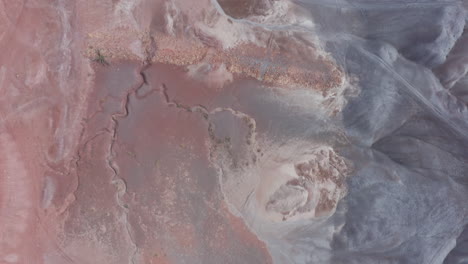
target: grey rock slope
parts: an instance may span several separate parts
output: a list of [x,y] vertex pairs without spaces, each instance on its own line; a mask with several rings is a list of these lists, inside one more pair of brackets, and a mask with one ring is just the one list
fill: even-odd
[[[348,195],[341,201],[335,214],[329,222],[343,227],[334,233],[329,252],[304,239],[296,241],[298,247],[309,248],[315,254],[330,254],[326,261],[305,257],[294,262],[319,263],[394,263],[437,264],[468,263],[468,257],[466,229],[468,202],[468,98],[468,49],[466,21],[466,4],[459,1],[356,1],[296,0],[297,3],[309,11],[315,22],[328,50],[349,76],[356,77],[360,95],[350,97],[347,105],[340,117],[345,133],[351,140],[351,144],[343,149],[344,156],[353,161],[356,170],[348,182]],[[314,235],[312,231],[304,231],[302,237],[306,234]]]

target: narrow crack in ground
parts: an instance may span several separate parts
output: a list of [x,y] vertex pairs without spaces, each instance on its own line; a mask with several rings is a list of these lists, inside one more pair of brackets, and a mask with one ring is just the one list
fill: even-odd
[[[215,146],[217,141],[214,132],[213,124],[209,119],[210,115],[222,112],[228,112],[242,119],[247,124],[249,131],[246,141],[247,145],[256,145],[256,123],[254,119],[246,114],[231,108],[225,107],[217,107],[210,111],[203,105],[188,106],[171,99],[168,93],[168,89],[165,84],[162,84],[160,89],[156,88],[152,89],[144,95],[139,95],[138,92],[144,85],[149,85],[145,71],[150,66],[151,56],[154,56],[154,52],[148,51],[148,57],[145,61],[139,73],[141,77],[141,81],[139,85],[128,90],[123,97],[121,105],[121,111],[111,114],[110,118],[112,124],[110,130],[105,128],[105,132],[110,133],[111,137],[111,142],[108,149],[108,154],[106,158],[106,164],[112,172],[111,183],[117,188],[116,198],[117,204],[123,210],[122,220],[129,238],[132,243],[133,249],[132,255],[130,258],[130,263],[135,264],[138,250],[132,230],[131,224],[128,222],[130,210],[126,204],[122,201],[123,197],[127,191],[127,185],[125,181],[119,174],[119,169],[114,160],[115,156],[114,147],[117,140],[117,132],[119,125],[119,120],[123,119],[129,116],[129,106],[130,98],[133,94],[137,99],[142,99],[155,91],[159,91],[167,106],[184,110],[190,113],[198,113],[208,124],[208,133],[213,145]],[[85,145],[103,133],[104,130],[85,141]],[[81,158],[80,150],[75,161],[75,166],[78,167],[78,163]],[[209,151],[211,158],[215,147],[211,147]],[[221,174],[218,173],[218,175],[221,185]],[[214,161],[210,159],[210,163],[214,163]],[[79,149],[84,149],[84,146]]]
[[[225,172],[221,166],[217,164],[215,154],[218,145],[223,144],[223,142],[218,139],[214,133],[214,125],[210,120],[210,115],[222,112],[228,112],[237,117],[242,119],[242,120],[247,126],[249,130],[247,134],[245,143],[251,150],[253,157],[252,163],[255,164],[257,161],[257,155],[256,150],[260,149],[257,142],[257,127],[255,119],[247,114],[229,107],[217,107],[210,111],[205,106],[200,104],[192,107],[183,104],[171,99],[168,93],[168,89],[166,85],[162,83],[160,92],[166,103],[170,107],[176,107],[191,113],[199,113],[208,124],[208,133],[212,144],[209,149],[209,162],[216,168],[220,190],[223,196],[223,200],[227,205],[231,213],[236,216],[241,218],[248,228],[257,238],[266,243],[250,225],[248,225],[243,216],[236,208],[233,204],[231,204],[227,198],[223,189],[223,176]],[[252,191],[248,196],[244,202],[244,206],[253,193]]]
[[[208,133],[213,145],[209,150],[210,154],[210,162],[215,165],[213,158],[213,153],[216,149],[216,144],[219,143],[214,133],[214,125],[209,119],[210,115],[222,112],[228,112],[237,117],[241,118],[248,125],[249,132],[245,143],[249,145],[256,145],[255,141],[256,135],[256,123],[254,119],[246,114],[231,108],[225,107],[217,107],[210,111],[203,105],[188,106],[170,98],[166,85],[162,84],[160,89],[156,88],[152,89],[144,95],[138,95],[138,90],[144,86],[149,85],[145,71],[151,65],[147,59],[138,74],[142,77],[139,85],[128,90],[124,96],[121,105],[121,111],[110,115],[111,129],[106,128],[87,138],[79,149],[73,161],[75,169],[77,182],[70,201],[62,206],[61,212],[64,212],[76,199],[75,192],[79,189],[80,183],[80,178],[78,174],[79,163],[82,158],[82,153],[86,146],[103,134],[109,133],[111,138],[106,159],[107,166],[112,172],[111,183],[117,188],[116,199],[118,206],[122,209],[123,213],[121,221],[125,226],[127,234],[132,244],[133,250],[130,260],[130,264],[135,264],[138,251],[131,225],[128,221],[130,211],[128,206],[121,200],[127,191],[127,185],[124,179],[119,176],[119,169],[114,160],[115,156],[114,150],[114,146],[117,140],[117,132],[120,120],[129,116],[129,106],[130,98],[133,94],[137,99],[142,99],[155,91],[159,91],[167,106],[178,108],[190,113],[198,113],[208,124]],[[86,130],[87,120],[83,120],[80,138],[83,138]],[[222,172],[218,172],[219,181],[221,182]],[[98,110],[94,115],[102,111]]]
[[119,174],[119,170],[118,166],[114,161],[115,156],[114,152],[114,148],[117,138],[117,130],[119,126],[119,120],[128,117],[129,113],[129,106],[130,96],[134,94],[143,86],[147,84],[146,76],[144,72],[150,65],[146,60],[139,73],[142,80],[139,85],[127,91],[124,96],[120,111],[111,115],[111,119],[112,127],[110,132],[111,134],[111,143],[109,144],[108,155],[106,158],[107,166],[111,169],[113,174],[111,182],[117,188],[116,199],[117,203],[123,212],[122,220],[125,226],[127,234],[132,242],[133,250],[132,255],[130,258],[130,263],[135,264],[135,260],[138,252],[138,248],[133,234],[131,224],[128,222],[130,210],[126,204],[121,200],[127,191],[127,185],[124,179]]

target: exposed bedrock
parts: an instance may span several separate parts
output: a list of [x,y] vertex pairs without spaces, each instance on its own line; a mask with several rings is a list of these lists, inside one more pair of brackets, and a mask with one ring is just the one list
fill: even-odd
[[340,33],[349,34],[370,40],[376,40],[386,42],[395,47],[405,58],[430,68],[437,66],[443,63],[454,44],[461,35],[465,24],[466,11],[459,1],[414,1],[410,3],[403,1],[319,1],[294,0],[297,4],[302,5],[310,11],[320,31],[330,35],[330,39],[334,38],[332,34]]
[[466,1],[342,0],[239,0],[76,0],[0,0],[0,113],[0,263],[161,264],[197,263],[400,264],[459,264],[468,258],[466,250],[468,211],[468,103]]
[[272,5],[273,0],[217,0],[217,1],[225,13],[231,17],[240,19],[245,18],[252,16],[265,15],[267,12],[271,11]]

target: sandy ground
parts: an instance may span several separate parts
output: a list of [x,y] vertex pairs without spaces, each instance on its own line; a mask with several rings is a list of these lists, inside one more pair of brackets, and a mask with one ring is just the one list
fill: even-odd
[[[238,126],[249,140],[239,140],[239,154],[255,146],[255,121],[234,108],[242,105],[234,99],[246,82],[274,93],[283,90],[309,91],[317,102],[326,106],[330,115],[337,114],[342,106],[339,96],[343,91],[344,76],[315,39],[301,38],[301,32],[296,32],[298,41],[289,41],[288,35],[236,20],[241,17],[259,21],[257,17],[270,15],[265,8],[273,4],[266,2],[231,10],[224,5],[230,1],[220,1],[229,17],[210,1],[125,1],[78,1],[0,1],[0,70],[1,103],[0,108],[0,263],[271,263],[272,259],[266,245],[252,230],[232,207],[232,202],[245,192],[220,176],[221,165],[217,151],[222,148],[217,137],[224,125],[215,126],[217,115],[224,113],[239,121]],[[263,197],[259,203],[264,206],[268,199]]]
[[453,1],[412,3],[396,2],[349,1],[211,0],[14,0],[0,0],[0,247],[0,263],[76,264],[253,263],[442,263],[449,253],[449,260],[466,259],[466,221],[467,121],[466,5]]

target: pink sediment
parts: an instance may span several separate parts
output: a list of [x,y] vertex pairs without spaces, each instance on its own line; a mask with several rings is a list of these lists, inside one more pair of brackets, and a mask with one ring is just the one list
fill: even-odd
[[[224,73],[228,82],[238,79],[255,79],[269,85],[276,85],[288,88],[299,86],[325,93],[341,82],[341,74],[336,66],[324,57],[312,55],[315,66],[310,68],[296,67],[310,61],[301,61],[298,55],[285,56],[278,50],[272,52],[257,43],[240,43],[234,47],[224,48],[210,40],[169,34],[160,28],[164,20],[151,29],[153,18],[162,15],[166,1],[141,1],[139,28],[134,27],[131,20],[112,21],[123,16],[113,1],[58,1],[53,6],[48,0],[30,1],[0,1],[0,47],[7,52],[0,53],[0,85],[3,89],[0,113],[0,263],[104,263],[178,263],[190,261],[197,263],[271,263],[271,258],[264,242],[249,230],[243,221],[230,213],[220,189],[217,172],[210,162],[210,133],[203,111],[196,111],[190,108],[202,103],[208,107],[224,88]],[[186,67],[204,63],[209,64],[219,71],[219,82],[214,84],[187,74]],[[105,67],[91,60],[99,48],[112,66]],[[268,52],[269,65],[264,71],[253,61],[264,59]],[[202,1],[197,8],[202,9],[209,5],[209,1]],[[283,67],[275,67],[280,59]]]

